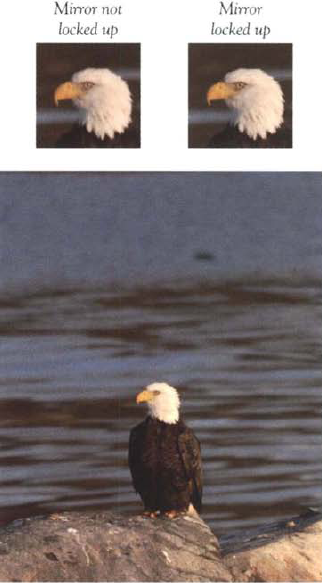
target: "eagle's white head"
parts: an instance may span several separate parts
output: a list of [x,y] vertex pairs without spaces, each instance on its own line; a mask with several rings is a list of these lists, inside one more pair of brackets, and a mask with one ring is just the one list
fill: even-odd
[[169,424],[175,424],[179,418],[180,399],[177,390],[173,387],[163,382],[156,382],[147,386],[145,390],[139,393],[136,398],[137,403],[145,402],[148,404],[149,412],[152,417]]
[[208,105],[213,100],[220,99],[224,99],[228,107],[232,109],[234,113],[233,124],[237,126],[240,132],[244,132],[251,138],[255,140],[259,137],[265,140],[268,133],[274,134],[283,123],[284,105],[284,99],[282,90],[278,82],[271,76],[259,69],[247,69],[241,68],[226,74],[224,82],[218,82],[211,86],[207,95]]
[[81,109],[83,116],[82,123],[85,125],[88,132],[94,132],[97,137],[103,140],[106,134],[112,140],[115,133],[123,133],[131,122],[132,102],[130,91],[127,83],[120,77],[108,69],[94,68],[89,68],[73,74],[71,81],[61,84],[55,91],[55,102],[57,106],[60,100],[71,99],[75,105]]

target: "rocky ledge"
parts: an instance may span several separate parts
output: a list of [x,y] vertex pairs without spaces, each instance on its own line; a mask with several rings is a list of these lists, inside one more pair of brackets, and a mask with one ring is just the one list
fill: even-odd
[[172,520],[164,518],[122,517],[109,512],[67,513],[21,520],[0,529],[0,581],[206,581],[322,581],[322,513],[313,513],[221,538],[219,542],[208,526],[200,518],[185,516]]

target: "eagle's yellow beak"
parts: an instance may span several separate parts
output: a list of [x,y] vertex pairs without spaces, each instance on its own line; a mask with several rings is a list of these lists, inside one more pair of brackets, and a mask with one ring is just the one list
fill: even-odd
[[54,94],[55,105],[58,106],[59,101],[62,100],[75,99],[81,96],[83,92],[82,89],[81,84],[72,82],[65,82],[57,87]]
[[148,390],[145,390],[141,392],[136,396],[136,403],[148,402],[152,400],[154,396],[153,392]]
[[217,82],[210,87],[207,93],[207,101],[209,106],[212,100],[228,99],[236,94],[236,90],[233,83]]

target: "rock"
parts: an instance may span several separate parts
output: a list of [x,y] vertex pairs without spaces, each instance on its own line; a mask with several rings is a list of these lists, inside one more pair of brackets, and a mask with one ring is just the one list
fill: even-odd
[[[229,543],[230,551],[224,558],[224,563],[232,574],[233,580],[242,582],[251,581],[279,582],[308,581],[313,582],[322,580],[322,514],[309,512],[305,515],[263,527],[255,529],[253,537],[250,533],[241,535],[236,540]],[[222,543],[223,552],[225,547],[225,539]]]
[[121,517],[108,512],[90,513],[79,513],[75,512],[24,520],[22,524],[1,529],[0,538],[0,581],[179,581],[232,581],[230,572],[221,561],[217,539],[201,519],[187,516],[173,520],[167,519],[149,519],[141,517]]
[[322,513],[313,513],[234,534],[220,537],[221,550],[215,535],[199,517],[183,516],[173,520],[165,518],[122,517],[109,512],[68,512],[49,516],[20,520],[0,530],[0,581],[206,581],[321,581]]

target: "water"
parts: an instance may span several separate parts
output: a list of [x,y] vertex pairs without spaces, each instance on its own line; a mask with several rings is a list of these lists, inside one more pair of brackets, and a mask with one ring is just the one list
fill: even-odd
[[142,283],[149,287],[167,283],[176,288],[178,281],[218,281],[253,276],[262,279],[279,276],[293,280],[294,276],[320,278],[322,261],[321,227],[322,223],[321,173],[78,173],[0,173],[0,293],[14,293],[20,295],[30,290],[102,286],[116,285],[122,289],[137,287]]
[[130,290],[81,290],[38,293],[16,299],[4,298],[0,306],[1,371],[0,376],[1,406],[0,455],[1,477],[0,507],[3,520],[27,514],[70,508],[112,508],[124,513],[140,511],[140,502],[133,489],[127,464],[127,443],[130,428],[143,417],[145,410],[135,404],[135,395],[144,385],[155,380],[166,380],[180,389],[184,416],[201,441],[204,467],[204,518],[220,533],[299,512],[302,506],[321,500],[321,355],[320,280],[238,281],[213,285],[187,285]]

